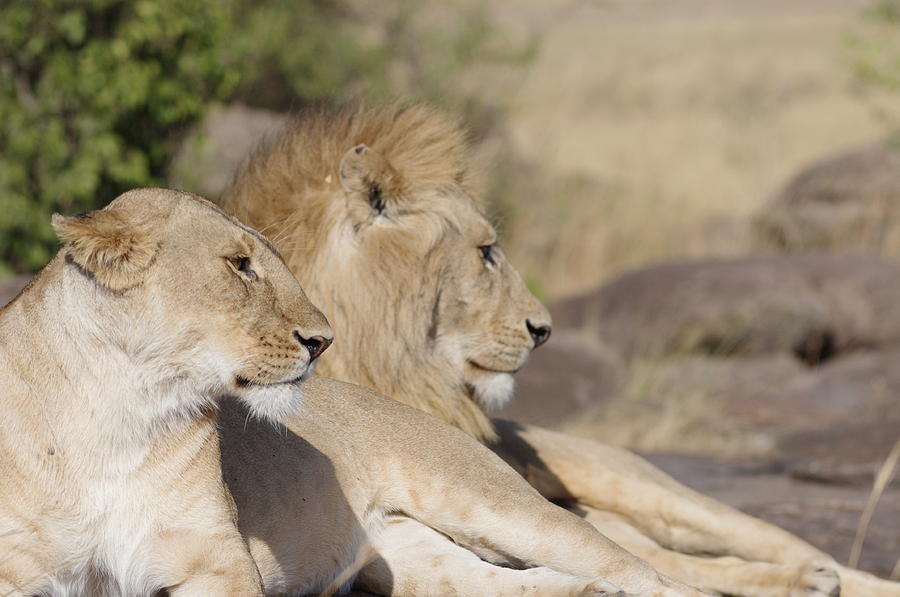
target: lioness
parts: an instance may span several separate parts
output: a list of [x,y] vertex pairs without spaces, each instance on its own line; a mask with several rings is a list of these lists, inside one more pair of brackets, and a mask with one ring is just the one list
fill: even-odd
[[53,225],[65,245],[24,291],[0,313],[0,583],[0,595],[151,595],[164,588],[172,596],[261,596],[261,579],[234,521],[233,505],[222,482],[215,413],[222,393],[237,395],[253,415],[272,420],[296,410],[301,398],[300,384],[332,336],[325,317],[310,303],[269,241],[210,203],[182,192],[145,188],[121,195],[104,209],[72,218],[54,216]]
[[[753,597],[838,594],[833,569],[840,571],[845,596],[900,595],[900,586],[838,565],[832,558],[791,534],[709,499],[681,485],[645,461],[624,450],[538,428],[488,419],[484,411],[512,395],[512,374],[525,363],[530,350],[545,339],[549,320],[495,244],[496,234],[472,199],[468,153],[463,130],[454,122],[423,106],[309,112],[254,156],[221,202],[225,208],[273,237],[311,297],[331,314],[342,343],[322,361],[320,372],[375,389],[445,420],[487,443],[549,499],[575,500],[574,510],[582,512],[592,524],[664,572],[709,591]],[[380,552],[395,576],[410,575],[406,582],[428,582],[430,549],[422,548],[427,531],[408,521],[390,546]],[[398,596],[397,589],[372,582],[368,585]],[[548,542],[564,550],[567,544],[555,534]],[[413,549],[403,549],[403,532],[408,533]],[[520,519],[510,517],[508,526],[515,527]],[[373,575],[364,570],[362,579],[371,581]]]

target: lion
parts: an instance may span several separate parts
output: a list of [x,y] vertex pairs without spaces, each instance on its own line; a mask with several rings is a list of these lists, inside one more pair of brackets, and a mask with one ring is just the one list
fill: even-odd
[[[900,585],[840,566],[829,556],[787,532],[688,489],[638,456],[619,448],[534,427],[489,419],[487,412],[512,397],[513,375],[550,333],[550,320],[496,244],[496,234],[477,204],[465,131],[456,121],[422,105],[391,107],[353,107],[333,112],[313,111],[298,115],[292,125],[254,154],[219,203],[227,210],[271,236],[311,298],[329,312],[341,343],[321,361],[319,373],[370,388],[442,419],[488,445],[548,499],[568,502],[598,529],[664,573],[711,592],[757,597],[837,594],[841,590],[834,571],[839,573],[844,596],[900,595]],[[443,537],[429,534],[430,526],[458,541],[456,536],[419,518],[423,525],[407,520],[379,545],[381,567],[363,569],[360,584],[389,595],[406,595],[397,584],[418,585],[419,595],[442,594],[440,587],[430,586],[429,559]],[[411,443],[397,448],[394,458],[405,458],[423,448]],[[473,487],[454,487],[453,492],[467,499]],[[565,541],[545,538],[564,554]],[[520,528],[520,518],[510,515],[506,525]],[[395,584],[378,581],[390,571]],[[468,460],[469,467],[483,466],[483,461]],[[490,560],[481,549],[471,551]]]
[[159,189],[138,189],[120,196],[104,209],[69,218],[55,215],[52,224],[65,246],[17,297],[0,312],[0,480],[0,595],[151,595],[163,590],[173,597],[262,595],[261,578],[234,520],[233,504],[222,481],[215,406],[224,394],[237,396],[252,414],[268,422],[295,411],[301,400],[300,383],[309,377],[314,359],[328,346],[332,333],[324,316],[310,303],[268,240],[206,201],[186,193]]
[[[239,528],[258,567],[266,595],[302,595],[346,590],[355,584],[400,597],[515,597],[625,597],[699,597],[702,593],[665,576],[610,541],[589,524],[542,498],[522,477],[476,439],[440,419],[355,385],[317,376],[305,383],[302,412],[282,420],[282,428],[254,424],[239,402],[223,403],[219,422],[223,476],[237,507]],[[469,389],[459,388],[461,396],[477,395],[482,402],[503,401],[510,390],[510,374],[527,355],[513,319],[509,321],[507,354],[502,354],[502,343],[484,345],[481,351],[463,356],[448,345],[449,355],[469,370]],[[369,210],[379,207],[380,197],[348,191],[347,203],[319,206],[318,215],[330,212],[343,219],[347,245],[335,249],[352,251],[362,227],[369,228]],[[459,320],[455,331],[479,342],[479,324],[466,316],[465,298],[448,291],[446,301],[430,311],[434,328],[424,331],[435,342],[445,342],[444,322]],[[334,172],[324,174],[348,189],[363,189],[370,168],[383,166],[365,146],[350,149]],[[549,317],[543,306],[517,285],[500,284],[511,292],[497,299],[530,304],[531,322],[525,331],[528,346],[549,336]],[[387,349],[409,363],[386,364],[410,378],[397,380],[397,390],[414,379],[436,379],[444,361],[416,361],[400,344]],[[517,275],[495,250],[492,227],[477,230],[481,258],[504,278]],[[478,427],[486,434],[492,429],[478,405],[467,397],[469,403],[442,411],[445,419]],[[419,249],[442,248],[445,222],[422,210],[416,229],[434,234]],[[377,320],[368,332],[404,337],[410,333],[402,316],[414,303],[397,305],[392,326]],[[316,235],[313,227],[293,241],[288,262],[296,262],[308,248],[328,241]],[[371,340],[353,329],[343,338],[335,327],[337,342],[357,351],[368,351]],[[392,252],[393,225],[387,221],[379,251]],[[382,180],[386,209],[394,209],[394,189],[387,178]],[[491,274],[482,278],[485,293],[498,281]],[[468,235],[476,232],[461,218],[457,230]],[[292,219],[318,217],[312,212],[291,215]],[[431,386],[433,396],[454,388]],[[315,167],[316,163],[305,161],[293,167]],[[356,221],[345,208],[359,213]]]

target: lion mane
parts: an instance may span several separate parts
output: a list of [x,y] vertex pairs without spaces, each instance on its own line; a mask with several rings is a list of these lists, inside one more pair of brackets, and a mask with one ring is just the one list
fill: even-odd
[[[490,419],[454,374],[450,365],[428,345],[435,340],[429,330],[442,315],[422,306],[434,304],[439,285],[421,286],[416,278],[441,276],[442,259],[413,260],[411,246],[437,247],[449,232],[466,228],[463,218],[482,213],[470,194],[477,184],[466,133],[457,121],[425,105],[393,105],[374,107],[356,105],[337,110],[311,109],[297,115],[281,133],[265,141],[249,160],[220,202],[223,208],[271,237],[314,302],[330,306],[325,310],[336,330],[337,348],[321,360],[318,373],[369,387],[445,420],[484,441],[496,438]],[[368,199],[373,208],[386,210],[385,226],[391,226],[390,211],[416,216],[416,226],[407,226],[409,234],[385,234],[356,258],[338,259],[339,254],[358,248],[351,232],[360,225],[340,180],[342,159],[350,149],[364,145],[381,158],[381,175],[371,185]],[[390,275],[393,284],[377,283]],[[415,287],[415,296],[407,295]]]

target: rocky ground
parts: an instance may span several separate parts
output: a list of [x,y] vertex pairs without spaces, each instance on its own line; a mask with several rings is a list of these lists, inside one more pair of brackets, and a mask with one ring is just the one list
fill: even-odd
[[[502,415],[641,449],[651,460],[685,484],[797,533],[846,562],[875,474],[900,436],[900,301],[896,301],[900,265],[873,257],[822,254],[677,262],[631,272],[590,293],[554,304],[555,338],[535,354],[520,376],[516,401]],[[882,497],[866,539],[861,566],[882,575],[889,574],[900,556],[900,487],[896,482]]]

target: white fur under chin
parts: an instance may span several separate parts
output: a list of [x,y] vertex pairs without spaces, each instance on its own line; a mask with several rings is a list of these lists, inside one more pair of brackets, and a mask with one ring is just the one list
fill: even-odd
[[498,410],[506,404],[512,397],[514,392],[515,382],[513,376],[507,373],[492,373],[482,375],[477,382],[473,384],[474,395],[477,400],[485,410],[490,411]]
[[299,411],[302,406],[303,394],[300,384],[292,383],[263,386],[252,386],[241,393],[240,398],[250,409],[251,414],[255,417],[273,422],[277,422]]

